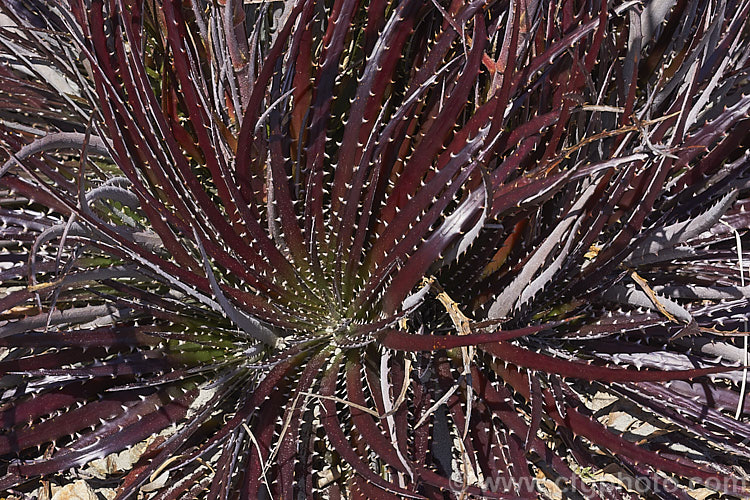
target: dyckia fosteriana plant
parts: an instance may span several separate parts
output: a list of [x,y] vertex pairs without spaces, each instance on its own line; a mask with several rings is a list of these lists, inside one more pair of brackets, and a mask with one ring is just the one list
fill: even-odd
[[[748,287],[741,267],[750,193],[749,0],[599,1],[292,0],[277,4],[165,0],[5,0],[0,31],[0,238],[0,357],[0,490],[32,491],[39,479],[65,481],[67,471],[157,436],[133,469],[119,479],[118,499],[133,497],[155,472],[170,474],[156,498],[508,498],[544,495],[534,485],[552,481],[570,498],[683,498],[700,485],[727,495],[747,496],[750,455],[746,391]],[[589,403],[595,394],[615,397],[661,426],[643,440],[607,427]],[[591,480],[610,465],[649,488],[639,492],[623,480]]]

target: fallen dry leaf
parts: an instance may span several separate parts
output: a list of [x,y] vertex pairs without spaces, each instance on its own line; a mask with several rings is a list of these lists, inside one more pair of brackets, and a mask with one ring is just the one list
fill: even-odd
[[51,499],[52,500],[98,500],[97,496],[88,484],[82,480],[77,480],[72,483],[66,485],[56,490]]

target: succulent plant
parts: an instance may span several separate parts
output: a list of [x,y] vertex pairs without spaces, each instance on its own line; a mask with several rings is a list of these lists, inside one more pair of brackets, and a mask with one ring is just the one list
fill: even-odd
[[[0,347],[0,490],[28,491],[34,483],[153,438],[140,461],[119,479],[118,498],[132,498],[151,477],[168,471],[171,479],[154,498],[510,498],[552,495],[550,481],[569,498],[686,498],[696,483],[726,495],[747,496],[750,434],[746,393],[748,288],[744,278],[742,238],[750,220],[748,0],[552,1],[293,0],[281,3],[138,0],[13,0],[2,4],[0,36],[0,242]],[[663,426],[642,440],[604,423],[591,403],[597,394],[615,398]],[[616,481],[595,479],[615,465],[625,475]]]

